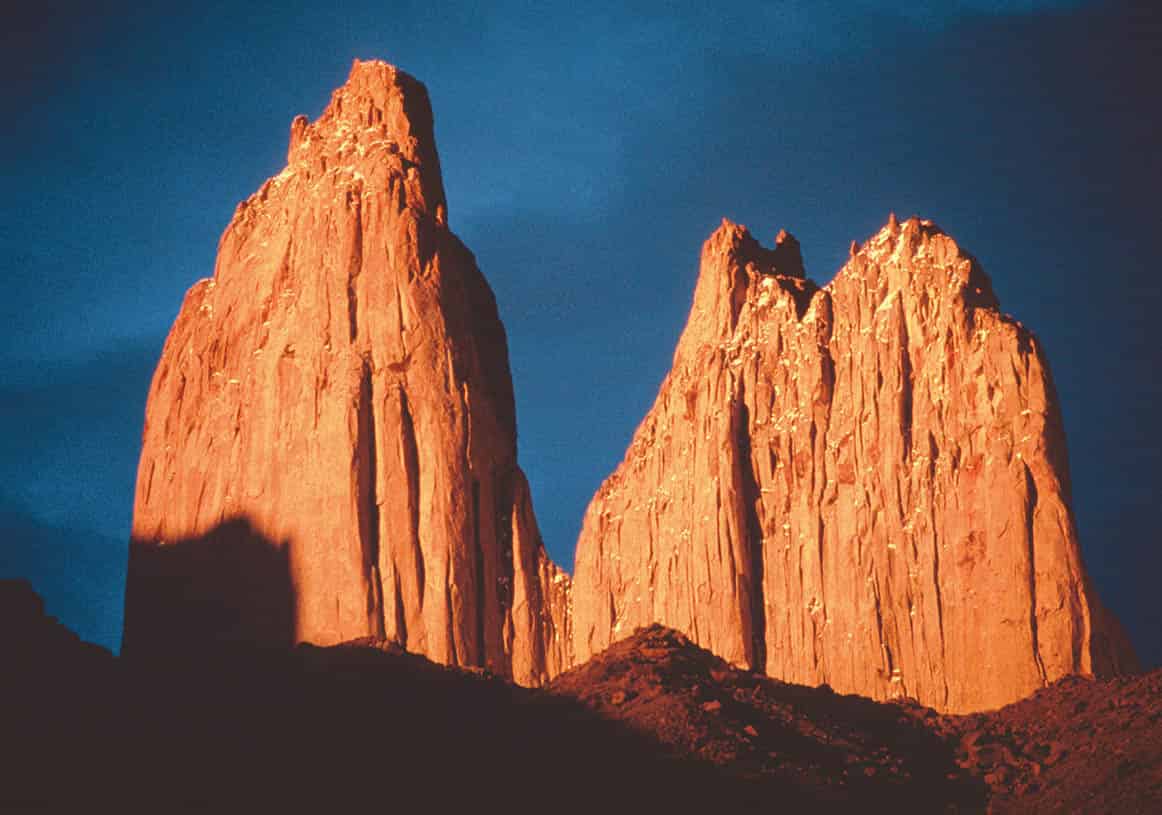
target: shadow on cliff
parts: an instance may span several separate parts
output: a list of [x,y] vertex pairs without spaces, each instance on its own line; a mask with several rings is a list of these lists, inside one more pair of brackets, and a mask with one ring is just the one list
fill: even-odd
[[[0,809],[169,811],[195,808],[213,811],[386,810],[538,812],[751,812],[780,806],[791,811],[850,810],[862,801],[897,806],[933,802],[931,784],[872,779],[836,794],[813,776],[839,771],[792,739],[760,740],[760,753],[739,753],[726,765],[705,759],[732,739],[750,741],[743,720],[722,733],[691,726],[690,710],[704,711],[690,687],[667,680],[656,687],[666,701],[644,721],[622,718],[584,701],[584,694],[521,688],[484,672],[443,667],[386,642],[362,641],[324,648],[306,645],[291,646],[295,600],[287,566],[287,545],[265,539],[245,520],[235,519],[198,538],[157,545],[134,543],[124,659],[87,645],[48,616],[27,582],[0,583]],[[803,773],[741,773],[739,767],[776,750],[802,751]],[[676,727],[697,734],[694,745],[679,746],[665,735]],[[956,794],[938,800],[972,812],[979,798]],[[649,647],[625,653],[625,670],[649,658]],[[611,699],[620,695],[594,679],[589,689]],[[804,726],[827,709],[804,704]],[[880,738],[866,752],[886,745]]]
[[[444,667],[388,644],[364,642],[326,648],[302,645],[292,649],[229,650],[187,655],[189,659],[116,659],[106,652],[89,652],[62,628],[39,620],[32,635],[4,636],[6,671],[0,682],[0,806],[60,811],[87,809],[249,811],[352,811],[358,809],[503,812],[750,811],[771,800],[772,789],[727,777],[706,763],[671,756],[651,737],[601,717],[575,700],[512,685],[487,674]],[[13,642],[43,639],[48,631],[53,641],[48,647],[14,649]],[[808,796],[791,789],[779,798],[807,806]]]
[[[366,641],[331,647],[293,646],[295,596],[288,568],[288,543],[266,539],[245,519],[235,518],[198,537],[178,541],[132,543],[123,658],[85,644],[48,616],[27,582],[4,584],[0,644],[0,806],[73,811],[80,808],[237,810],[395,808],[418,805],[435,812],[471,807],[512,813],[721,807],[744,812],[770,796],[770,789],[726,777],[711,765],[670,754],[654,738],[597,714],[576,700],[513,685],[486,673],[443,667],[388,643]],[[809,796],[785,791],[806,803]]]
[[278,543],[263,536],[246,517],[230,518],[202,535],[173,541],[131,541],[130,548],[122,654],[131,659],[234,650],[256,643],[285,648],[295,644],[295,592],[289,570],[290,541]]

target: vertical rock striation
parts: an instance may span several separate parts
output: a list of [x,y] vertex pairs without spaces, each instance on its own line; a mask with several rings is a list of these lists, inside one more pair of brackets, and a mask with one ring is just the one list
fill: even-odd
[[145,654],[208,622],[182,617],[194,598],[215,592],[214,580],[186,569],[180,550],[217,551],[225,564],[232,556],[222,530],[249,529],[251,538],[280,551],[282,567],[267,578],[291,584],[273,593],[294,598],[289,630],[275,636],[241,612],[220,630],[199,632],[207,638],[307,640],[324,645],[363,636],[386,637],[447,665],[485,666],[529,685],[543,681],[569,662],[568,578],[549,561],[539,536],[525,479],[517,465],[515,412],[506,340],[492,292],[467,248],[450,232],[428,97],[420,82],[382,62],[358,62],[317,122],[294,119],[286,168],[240,206],[222,238],[214,276],[191,287],[165,345],[149,394],[136,494],[125,627],[125,650]]
[[762,248],[743,227],[725,221],[705,244],[693,305],[669,373],[622,463],[598,491],[587,512],[577,550],[574,583],[574,651],[578,662],[648,622],[673,626],[728,660],[783,679],[881,698],[907,695],[945,711],[979,710],[1009,703],[1069,672],[1104,674],[1126,669],[1134,658],[1116,622],[1100,606],[1083,569],[1072,513],[1065,438],[1049,370],[1040,345],[1024,327],[1002,313],[981,267],[930,221],[891,222],[853,254],[833,282],[821,289],[805,278],[797,241],[781,232],[774,250]]

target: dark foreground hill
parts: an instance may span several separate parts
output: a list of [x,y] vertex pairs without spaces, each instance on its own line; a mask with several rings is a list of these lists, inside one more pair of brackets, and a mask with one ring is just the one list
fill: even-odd
[[862,805],[900,805],[906,811],[937,811],[1147,813],[1162,811],[1162,669],[1138,676],[1102,681],[1070,676],[1017,703],[992,712],[961,716],[944,715],[909,701],[881,703],[857,696],[786,683],[734,668],[670,629],[654,626],[637,632],[554,681],[549,690],[581,700],[590,708],[652,738],[676,754],[701,760],[740,780],[794,788],[842,810]]
[[1000,811],[1156,811],[1162,798],[1158,719],[1162,710],[1162,673],[1107,683],[1069,680],[995,714],[947,718],[921,707],[882,703],[779,682],[731,667],[670,629],[646,628],[562,676],[544,691],[521,688],[487,673],[442,667],[390,644],[362,641],[333,647],[181,656],[177,648],[162,662],[124,661],[82,642],[46,615],[28,583],[0,582],[0,809],[166,811],[196,808],[214,811],[383,811],[612,812],[887,811],[978,812],[991,805]]
[[994,792],[990,806],[994,812],[1031,813],[1156,813],[1162,811],[1162,669],[1147,674],[1102,681],[1068,677],[1026,699],[992,713],[946,718],[936,729],[957,739],[958,763],[986,780]]

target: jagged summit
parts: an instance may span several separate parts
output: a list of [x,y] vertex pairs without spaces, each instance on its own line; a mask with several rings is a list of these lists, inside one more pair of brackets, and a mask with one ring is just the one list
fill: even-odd
[[752,265],[755,273],[801,278],[806,277],[798,240],[786,230],[780,230],[776,238],[774,248],[766,248],[754,237],[747,227],[725,218],[707,242],[721,248],[718,250],[735,257],[742,266]]
[[776,237],[774,253],[775,254],[774,263],[779,274],[802,278],[806,276],[806,272],[799,242],[795,237],[785,230],[780,230]]
[[1112,674],[1134,665],[1132,650],[1096,597],[1084,572],[1072,515],[1064,431],[1043,348],[1023,326],[1002,313],[979,263],[929,220],[890,216],[887,226],[853,250],[843,269],[825,287],[789,274],[773,255],[794,245],[786,234],[773,251],[761,247],[745,228],[727,221],[706,241],[689,318],[667,377],[620,465],[592,499],[577,547],[574,592],[575,657],[581,661],[637,626],[660,621],[727,659],[782,679],[883,698],[906,695],[943,710],[977,710],[1011,702],[1068,673]]
[[130,655],[148,654],[175,644],[337,642],[368,636],[392,640],[442,663],[486,667],[527,684],[537,684],[568,662],[568,581],[545,555],[523,474],[516,463],[516,422],[506,338],[491,290],[467,248],[449,231],[428,95],[420,82],[382,62],[358,62],[316,122],[294,120],[287,167],[239,207],[221,240],[214,276],[191,287],[167,341],[150,390],[136,494],[123,649]]
[[432,211],[442,223],[446,217],[446,205],[434,132],[432,111],[426,87],[412,76],[384,62],[356,60],[346,83],[335,91],[328,106],[314,123],[300,115],[292,121],[287,170],[283,173],[305,172],[319,176],[329,172],[350,174],[361,184],[363,194],[382,192],[392,178],[402,176],[405,180],[401,191],[408,207],[421,211]]
[[404,157],[418,164],[424,153],[434,150],[433,119],[426,89],[421,82],[405,72],[385,62],[376,60],[365,61],[355,60],[345,84],[334,90],[327,107],[313,124],[305,115],[296,116],[291,124],[292,136],[288,161],[310,136],[325,136],[332,131],[341,131],[358,139],[373,141],[384,135],[398,146]]

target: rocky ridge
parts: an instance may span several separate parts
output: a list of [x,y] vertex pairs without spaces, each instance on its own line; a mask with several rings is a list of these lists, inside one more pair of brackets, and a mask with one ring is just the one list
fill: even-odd
[[[287,167],[240,205],[221,239],[214,276],[191,287],[169,336],[149,392],[134,511],[124,645],[127,655],[149,654],[173,642],[339,642],[365,636],[389,639],[441,663],[485,667],[534,685],[569,663],[568,577],[549,561],[539,536],[526,481],[516,462],[516,420],[506,340],[492,293],[469,251],[450,230],[427,90],[413,78],[382,62],[358,62],[315,123],[300,116],[292,124]],[[250,581],[273,598],[238,595],[245,609],[224,609],[211,621],[201,611],[238,560],[254,564]],[[222,569],[202,568],[207,559],[221,561]]]
[[659,622],[676,628],[729,661],[784,680],[882,699],[908,697],[945,711],[983,710],[1013,702],[1069,673],[1106,675],[1132,668],[1135,659],[1115,620],[1100,605],[1085,574],[1072,515],[1065,438],[1049,369],[1039,342],[1020,324],[1002,313],[980,264],[930,221],[893,219],[861,247],[853,243],[850,259],[832,282],[821,288],[806,278],[797,242],[784,231],[769,250],[738,225],[725,221],[704,245],[693,305],[669,373],[622,462],[592,499],[578,543],[574,581],[574,651],[581,662],[638,626]]
[[22,810],[74,812],[80,807],[238,811],[269,809],[367,808],[388,798],[397,806],[479,807],[481,801],[503,801],[510,812],[587,812],[658,807],[671,812],[762,811],[777,806],[821,812],[1156,812],[1162,796],[1162,671],[1105,682],[1070,677],[1000,711],[966,716],[943,715],[912,702],[886,703],[778,681],[731,665],[675,631],[658,626],[641,629],[542,688],[521,688],[485,669],[442,666],[374,637],[323,648],[310,645],[216,653],[176,648],[167,660],[122,659],[81,641],[49,616],[27,583],[0,580],[0,650],[7,658],[0,679],[0,807]]
[[1162,795],[1162,669],[1148,673],[1099,681],[1071,675],[1020,701],[993,712],[959,717],[937,717],[924,713],[934,730],[956,746],[956,765],[989,784],[991,813],[1149,813],[1157,810]]
[[842,696],[827,688],[810,688],[783,683],[728,664],[674,630],[655,625],[638,630],[577,667],[557,677],[548,687],[549,692],[578,700],[602,716],[658,741],[662,749],[712,765],[739,783],[767,791],[766,803],[787,801],[774,791],[795,791],[813,806],[850,812],[856,804],[877,811],[977,811],[985,802],[988,790],[978,777],[956,765],[955,732],[934,733],[925,718],[897,705],[879,703],[857,696]]

